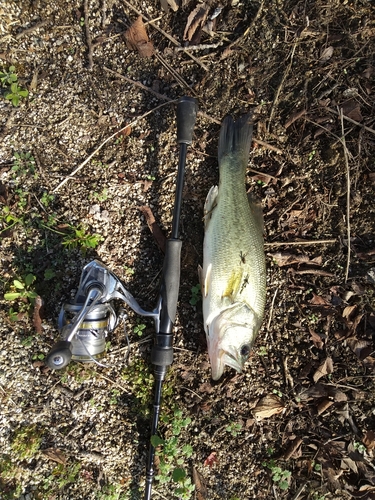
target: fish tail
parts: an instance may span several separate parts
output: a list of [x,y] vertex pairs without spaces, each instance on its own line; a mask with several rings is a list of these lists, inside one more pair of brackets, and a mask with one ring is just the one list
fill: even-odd
[[218,150],[218,156],[219,164],[227,157],[235,157],[242,162],[247,163],[251,144],[253,127],[252,118],[252,113],[248,113],[240,118],[236,121],[233,120],[231,116],[227,116],[223,121],[220,132]]

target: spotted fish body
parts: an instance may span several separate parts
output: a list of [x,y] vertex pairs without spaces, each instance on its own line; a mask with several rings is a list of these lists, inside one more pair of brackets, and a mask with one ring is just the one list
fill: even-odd
[[264,311],[266,291],[266,278],[263,233],[263,223],[261,209],[256,203],[249,201],[245,186],[245,178],[252,133],[251,115],[247,115],[234,122],[231,117],[225,117],[220,132],[218,154],[220,179],[219,186],[213,186],[208,194],[204,209],[205,231],[203,255],[203,266],[200,270],[203,306],[204,327],[206,334],[213,379],[218,380],[222,375],[226,364],[240,372],[249,356],[262,322]]

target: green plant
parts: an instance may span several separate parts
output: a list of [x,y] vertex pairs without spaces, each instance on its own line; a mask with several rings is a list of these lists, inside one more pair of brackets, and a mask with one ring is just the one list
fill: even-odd
[[272,392],[272,393],[276,395],[280,398],[282,398],[283,395],[282,392],[277,389],[273,389]]
[[13,83],[17,82],[18,78],[16,73],[15,72],[15,66],[10,66],[7,71],[4,67],[3,71],[0,71],[0,80],[2,84],[4,87],[9,86]]
[[17,82],[11,84],[10,88],[10,92],[5,93],[5,99],[9,100],[12,102],[13,106],[18,107],[19,103],[22,98],[26,98],[28,96],[28,92],[26,89],[22,89],[18,84]]
[[119,484],[107,484],[100,490],[102,491],[97,492],[96,497],[99,500],[120,500],[122,491],[122,486]]
[[105,187],[101,193],[97,192],[92,193],[91,198],[94,199],[98,200],[99,202],[103,202],[107,200],[108,198],[108,189],[106,188]]
[[265,462],[264,461],[262,465],[270,469],[272,476],[272,481],[278,485],[281,490],[288,490],[291,473],[289,470],[284,470],[276,464],[272,458],[269,462]]
[[48,194],[47,192],[43,192],[42,197],[41,195],[40,202],[46,207],[47,207],[54,201],[55,197],[55,195]]
[[268,352],[265,346],[260,346],[260,347],[258,351],[258,355],[261,356],[266,356]]
[[144,329],[145,331],[146,326],[145,324],[138,322],[138,323],[134,328],[134,333],[138,335],[138,336],[142,336]]
[[242,423],[238,423],[232,422],[230,424],[226,426],[225,430],[231,434],[234,437],[238,436],[238,435],[242,429]]
[[[154,379],[152,371],[149,365],[142,359],[138,358],[131,364],[124,369],[121,376],[131,387],[133,394],[137,401],[133,406],[132,409],[135,413],[139,414],[139,413],[146,417],[149,417],[150,411],[149,405],[154,384]],[[166,385],[167,379],[165,380],[163,391],[163,396],[167,396]]]
[[354,442],[354,449],[360,453],[363,454],[366,452],[366,446],[359,442]]
[[19,175],[33,175],[36,180],[37,176],[35,170],[35,159],[30,152],[22,153],[14,152],[14,159],[12,168],[12,172],[16,173]]
[[27,460],[33,458],[39,450],[42,439],[41,433],[34,424],[29,426],[23,427],[17,430],[12,440],[12,444],[11,446],[14,453],[20,460]]
[[184,500],[189,500],[195,488],[185,471],[182,467],[186,459],[190,458],[193,452],[191,445],[187,444],[181,446],[179,442],[179,436],[182,430],[188,426],[192,420],[188,417],[184,418],[181,410],[175,408],[172,416],[163,415],[160,420],[169,427],[169,437],[163,439],[156,435],[151,437],[151,443],[156,449],[156,454],[159,458],[159,471],[156,479],[162,484],[172,481],[178,484],[174,491],[175,495]]
[[22,493],[22,487],[19,480],[22,474],[22,469],[18,466],[12,462],[11,458],[7,455],[0,455],[0,490],[3,495],[4,500],[18,500]]
[[103,239],[101,235],[95,234],[91,234],[87,233],[85,227],[76,227],[69,225],[69,234],[59,233],[64,235],[62,243],[65,246],[69,249],[80,248],[83,253],[92,248],[96,248]]
[[129,276],[134,275],[135,271],[133,268],[129,267],[126,265],[124,265],[124,267],[125,275]]
[[19,291],[9,292],[4,295],[4,299],[11,301],[15,300],[19,298],[26,299],[32,304],[38,295],[31,287],[35,280],[36,276],[30,273],[25,276],[24,280],[18,279],[13,280],[13,284],[12,284],[11,288]]
[[44,490],[50,492],[63,489],[68,484],[76,482],[81,468],[81,463],[75,462],[69,465],[58,464],[52,471],[50,476],[49,476],[44,480],[43,487]]
[[199,283],[191,288],[191,297],[189,301],[189,303],[193,306],[195,306],[199,301],[201,297],[201,288]]

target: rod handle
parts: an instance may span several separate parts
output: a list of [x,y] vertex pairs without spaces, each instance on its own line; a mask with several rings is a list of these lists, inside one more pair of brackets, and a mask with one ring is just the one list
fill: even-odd
[[177,304],[179,292],[180,274],[180,265],[182,241],[179,239],[171,238],[166,241],[166,248],[163,267],[163,274],[161,288],[162,305],[160,315],[160,331],[166,334],[172,333],[173,324],[175,320],[177,308]]
[[187,144],[191,144],[192,142],[193,131],[196,120],[197,110],[198,112],[198,107],[196,99],[187,96],[183,96],[178,100],[177,109],[177,141],[179,144],[183,143]]

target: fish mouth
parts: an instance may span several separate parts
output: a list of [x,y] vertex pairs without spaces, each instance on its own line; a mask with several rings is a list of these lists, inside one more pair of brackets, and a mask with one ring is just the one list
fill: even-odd
[[238,361],[234,348],[229,348],[229,350],[217,349],[212,349],[212,345],[208,350],[210,359],[212,375],[212,379],[215,381],[219,380],[224,372],[225,366],[228,366],[234,369],[238,372],[242,372],[243,364]]

